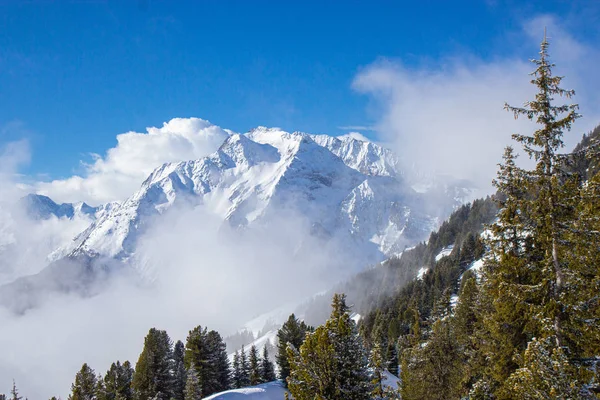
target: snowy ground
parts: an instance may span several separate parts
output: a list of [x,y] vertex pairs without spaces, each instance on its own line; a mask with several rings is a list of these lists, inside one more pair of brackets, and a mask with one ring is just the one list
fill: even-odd
[[444,257],[449,256],[452,252],[454,246],[452,245],[450,245],[441,250],[439,254],[437,256],[436,254],[435,260],[438,261],[442,259]]
[[285,390],[281,381],[275,381],[259,385],[240,389],[235,389],[226,391],[212,395],[204,399],[205,400],[262,400],[283,400],[286,390]]
[[[281,381],[274,381],[263,384],[240,389],[234,389],[211,395],[203,400],[277,400],[283,400],[286,390],[285,390]],[[399,379],[387,371],[385,371],[385,375],[384,386],[387,386],[396,389]]]

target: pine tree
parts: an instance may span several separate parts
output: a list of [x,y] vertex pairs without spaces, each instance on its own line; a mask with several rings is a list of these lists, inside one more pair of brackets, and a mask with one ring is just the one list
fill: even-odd
[[229,389],[231,384],[230,377],[231,375],[229,359],[227,354],[226,345],[223,339],[218,332],[213,330],[208,332],[207,339],[211,365],[213,373],[211,375],[212,379],[207,383],[208,387],[206,393],[211,392],[211,393],[220,392]]
[[350,317],[345,295],[341,294],[335,294],[332,303],[332,312],[325,325],[316,329],[314,333],[307,335],[305,342],[298,351],[292,346],[288,346],[288,358],[290,362],[290,375],[288,379],[288,386],[293,397],[298,400],[319,398],[359,400],[368,399],[371,390],[370,377],[366,352],[357,331],[355,323]]
[[192,362],[186,374],[186,383],[184,391],[184,400],[200,400],[204,397],[202,393],[202,390],[199,378],[195,367]]
[[182,341],[178,340],[175,344],[173,353],[174,371],[173,399],[177,400],[184,400],[184,391],[187,381],[185,364],[184,361],[185,347]]
[[240,352],[239,363],[239,371],[240,369],[239,381],[240,387],[246,387],[250,385],[250,365],[243,345]]
[[575,91],[562,89],[560,85],[562,77],[552,75],[552,69],[555,65],[549,62],[548,51],[549,43],[545,34],[541,45],[540,60],[531,60],[536,66],[531,83],[539,89],[534,100],[527,102],[524,107],[513,107],[505,105],[506,109],[514,113],[516,119],[521,114],[541,126],[530,136],[517,134],[512,137],[522,145],[525,152],[536,161],[536,168],[528,173],[529,183],[534,186],[529,188],[534,195],[530,203],[531,216],[534,223],[532,232],[541,259],[537,266],[540,270],[540,285],[546,296],[542,301],[541,309],[537,311],[545,316],[536,320],[545,334],[553,334],[557,347],[563,346],[563,330],[564,309],[561,298],[565,280],[564,250],[561,246],[564,242],[565,224],[574,218],[571,212],[572,204],[567,204],[570,197],[565,191],[564,157],[558,153],[564,145],[562,138],[564,130],[570,130],[573,123],[579,117],[577,104],[563,105],[553,105],[555,95],[571,98]]
[[[71,387],[71,393],[68,398],[70,400],[96,400],[97,398],[96,394],[97,380],[95,372],[85,362],[80,370],[76,375],[75,380]],[[15,393],[13,394],[13,399],[14,400]]]
[[250,349],[249,356],[249,381],[251,386],[257,385],[257,384],[261,383],[259,360],[258,350],[253,344]]
[[543,398],[560,399],[592,399],[596,397],[581,391],[582,384],[577,381],[577,371],[570,363],[562,347],[557,347],[553,336],[545,339],[533,339],[529,344],[524,354],[521,367],[510,376],[506,383],[506,390],[512,398],[517,398],[525,400],[535,400]]
[[11,400],[22,400],[22,396],[19,396],[19,395],[14,378],[13,381],[13,385],[11,391]]
[[275,380],[276,376],[273,363],[269,358],[268,348],[266,344],[263,349],[262,357],[260,361],[260,376],[262,382],[270,382]]
[[279,369],[279,378],[286,384],[290,370],[288,358],[287,347],[289,345],[298,350],[302,344],[306,336],[306,334],[310,329],[304,322],[296,318],[294,314],[291,314],[287,320],[278,331],[277,335],[278,341],[278,351],[276,359]]
[[143,351],[140,355],[135,368],[135,372],[131,387],[135,390],[137,400],[149,400],[153,399],[164,400],[169,400],[172,395],[173,379],[171,372],[173,367],[172,350],[172,342],[166,331],[151,328],[145,339]]
[[241,388],[242,386],[242,373],[240,363],[240,355],[238,351],[236,351],[233,358],[232,384],[234,388]]
[[97,392],[98,400],[114,400],[118,399],[129,400],[133,400],[133,391],[131,387],[134,372],[128,360],[121,364],[118,360],[116,363],[112,363],[110,368],[106,373],[103,379],[98,379]]
[[370,366],[372,373],[372,377],[371,384],[374,386],[371,392],[371,396],[375,398],[383,398],[385,392],[384,381],[386,378],[384,371],[384,367],[383,352],[381,344],[377,341],[371,351],[370,358]]
[[198,376],[202,389],[203,395],[208,396],[214,393],[228,389],[230,384],[229,378],[230,374],[225,344],[218,332],[214,331],[209,331],[205,328],[198,326],[189,332],[185,347],[186,347],[184,359],[186,367],[189,369],[193,363]]

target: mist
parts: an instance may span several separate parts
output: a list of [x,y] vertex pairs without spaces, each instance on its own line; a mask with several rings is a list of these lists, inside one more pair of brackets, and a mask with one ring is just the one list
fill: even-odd
[[131,274],[114,276],[97,297],[85,298],[73,295],[55,294],[42,307],[30,310],[23,316],[16,316],[0,310],[0,338],[2,357],[0,361],[0,387],[8,391],[14,377],[22,394],[31,398],[49,398],[52,394],[66,398],[78,370],[85,361],[99,373],[104,373],[115,360],[136,362],[148,329],[154,327],[167,330],[173,340],[185,340],[188,331],[198,324],[217,330],[224,336],[234,332],[246,322],[285,303],[296,302],[325,289],[353,272],[351,256],[342,256],[334,241],[328,243],[309,235],[310,228],[299,215],[290,210],[276,214],[267,224],[250,229],[235,229],[203,207],[193,207],[185,205],[171,210],[152,221],[148,230],[139,238],[135,253],[129,261],[129,267],[136,271],[138,279],[132,279]]
[[[551,60],[557,64],[553,74],[564,76],[563,87],[575,89],[577,95],[572,99],[557,98],[556,102],[579,103],[584,117],[574,125],[572,132],[565,132],[565,151],[571,150],[581,137],[600,122],[600,117],[594,107],[597,103],[600,84],[594,71],[590,70],[600,59],[600,54],[593,45],[576,40],[554,17],[542,15],[524,22],[517,36],[522,40],[515,50],[528,56],[509,56],[488,60],[466,53],[448,55],[444,61],[434,65],[425,61],[417,67],[407,65],[401,60],[380,59],[362,69],[354,79],[353,88],[371,99],[370,109],[373,114],[377,139],[388,144],[396,153],[401,155],[406,167],[433,174],[448,175],[473,182],[479,189],[478,196],[492,191],[491,183],[505,146],[515,144],[510,140],[513,133],[531,134],[535,128],[534,124],[524,118],[515,121],[513,115],[503,109],[505,103],[518,106],[533,98],[536,88],[530,84],[530,73],[535,67],[526,59],[537,57],[545,26],[549,35]],[[520,162],[528,165],[527,156],[521,155]]]

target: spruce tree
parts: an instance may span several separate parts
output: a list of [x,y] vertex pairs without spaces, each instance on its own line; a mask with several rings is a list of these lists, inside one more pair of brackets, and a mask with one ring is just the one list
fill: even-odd
[[239,371],[240,369],[239,381],[240,387],[246,387],[250,385],[250,365],[243,345],[240,352],[239,361]]
[[13,383],[11,391],[11,400],[22,400],[22,396],[19,395],[14,379],[13,378]]
[[135,391],[137,400],[149,400],[153,399],[164,400],[169,400],[172,395],[173,383],[172,370],[173,366],[172,351],[172,342],[166,331],[152,328],[147,335],[144,342],[144,347],[136,364],[134,377],[132,383],[132,387]]
[[292,396],[296,399],[312,399],[317,398],[358,400],[368,399],[371,389],[367,355],[357,331],[355,323],[350,317],[345,295],[341,294],[335,294],[332,303],[332,311],[330,317],[325,324],[307,336],[305,341],[298,352],[293,346],[288,347],[288,359],[290,359],[290,375],[288,379],[288,385]]
[[235,351],[233,359],[232,374],[232,384],[234,388],[241,388],[242,386],[242,373],[240,363],[240,356],[239,351]]
[[118,399],[129,400],[133,400],[133,391],[131,387],[134,372],[128,360],[121,364],[118,360],[116,363],[112,363],[110,368],[106,373],[103,379],[99,379],[97,393],[98,400],[114,400]]
[[260,374],[262,382],[270,382],[275,380],[276,378],[273,362],[269,359],[268,346],[265,344],[260,362]]
[[184,391],[187,381],[185,364],[184,361],[185,347],[182,341],[178,340],[175,344],[174,348],[173,357],[174,376],[173,393],[173,398],[176,400],[184,400]]
[[187,371],[186,376],[186,384],[184,390],[184,400],[201,400],[203,397],[201,385],[196,369],[193,363],[191,363],[190,367]]
[[253,386],[261,383],[260,368],[258,351],[255,346],[256,345],[252,345],[249,352],[249,385]]
[[524,107],[504,106],[517,118],[522,115],[535,122],[540,126],[531,136],[516,134],[512,137],[522,145],[523,149],[536,163],[535,169],[528,172],[530,191],[534,194],[530,202],[530,208],[533,225],[533,233],[540,258],[536,267],[540,269],[540,285],[545,295],[537,312],[543,314],[544,318],[537,318],[537,322],[545,335],[552,334],[558,347],[563,346],[563,320],[565,315],[561,297],[565,282],[565,262],[564,258],[565,226],[573,217],[571,212],[572,204],[567,204],[572,197],[565,190],[564,158],[559,152],[564,145],[562,138],[565,130],[570,130],[573,123],[579,117],[577,104],[553,105],[554,96],[571,98],[575,91],[562,89],[560,85],[563,77],[553,76],[552,69],[555,65],[549,61],[548,51],[549,43],[545,34],[540,51],[540,60],[531,60],[536,66],[531,82],[539,89],[534,100],[527,102]]
[[[68,398],[70,400],[96,400],[97,378],[95,372],[85,363],[76,375],[75,380],[71,387],[71,393]],[[13,394],[13,400],[15,400],[14,398],[17,394]],[[16,390],[13,384],[13,391]]]
[[279,377],[286,384],[286,379],[289,375],[289,365],[287,349],[288,345],[290,345],[297,350],[299,349],[303,342],[307,333],[310,329],[304,322],[296,318],[294,314],[291,314],[287,320],[278,331],[277,335],[278,341],[277,347],[278,351],[276,359],[279,369]]
[[214,331],[209,331],[205,328],[198,326],[189,332],[185,347],[186,347],[184,359],[187,370],[193,364],[196,371],[202,388],[202,392],[204,396],[208,396],[214,393],[228,389],[230,385],[229,377],[230,373],[225,344],[218,332]]
[[372,378],[371,383],[373,386],[371,393],[372,398],[383,398],[385,392],[384,381],[386,379],[384,365],[383,352],[381,344],[378,342],[376,342],[370,354],[369,366],[372,372]]

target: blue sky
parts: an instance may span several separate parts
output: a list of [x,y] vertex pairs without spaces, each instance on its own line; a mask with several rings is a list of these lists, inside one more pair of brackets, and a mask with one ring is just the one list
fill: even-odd
[[29,176],[65,177],[81,172],[80,160],[89,160],[88,152],[103,154],[116,143],[115,135],[132,130],[143,132],[147,126],[158,126],[174,117],[201,117],[223,127],[242,132],[258,125],[278,126],[288,130],[342,134],[341,126],[377,124],[372,98],[353,89],[353,82],[361,71],[380,59],[400,60],[405,68],[442,67],[445,60],[460,55],[486,62],[509,57],[525,59],[534,56],[535,47],[524,45],[520,26],[535,15],[556,15],[574,38],[597,43],[600,8],[594,2],[548,1],[533,2],[509,1],[433,1],[411,2],[389,1],[176,1],[28,1],[0,1],[0,145],[24,137],[28,139],[33,157],[20,171]]

